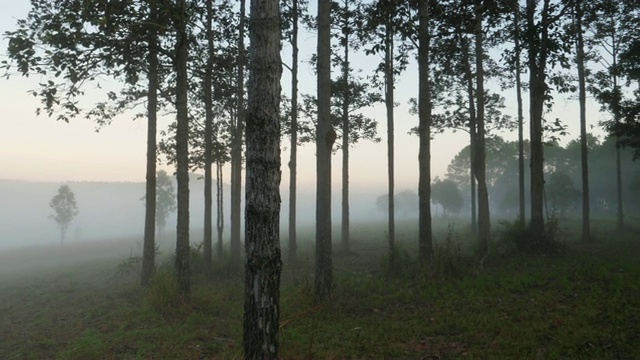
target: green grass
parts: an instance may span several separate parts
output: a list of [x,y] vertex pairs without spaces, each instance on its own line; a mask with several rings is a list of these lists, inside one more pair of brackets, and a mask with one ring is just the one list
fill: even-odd
[[[294,269],[284,264],[281,299],[281,356],[285,359],[315,358],[322,359],[432,358],[447,359],[541,358],[546,359],[640,359],[640,243],[636,232],[600,232],[593,244],[581,244],[568,240],[566,252],[556,256],[506,255],[489,257],[481,269],[466,251],[473,248],[463,230],[438,228],[437,237],[445,265],[460,270],[447,276],[430,277],[418,270],[415,259],[415,223],[407,222],[399,226],[399,242],[408,264],[400,276],[389,277],[383,269],[386,247],[383,224],[357,224],[353,230],[353,254],[335,257],[335,291],[331,299],[322,305],[314,304],[312,295],[313,271],[311,245],[301,246],[299,264]],[[0,254],[0,359],[233,359],[242,357],[242,316],[243,278],[194,278],[192,299],[188,303],[176,295],[169,269],[161,266],[150,290],[140,290],[134,276],[117,276],[117,267],[127,256],[98,250],[113,255],[99,261],[90,248],[79,250],[34,250]],[[30,272],[17,255],[33,260],[47,259],[47,263]],[[22,266],[19,271],[8,269],[8,258]],[[564,230],[568,238],[576,238],[572,225]]]

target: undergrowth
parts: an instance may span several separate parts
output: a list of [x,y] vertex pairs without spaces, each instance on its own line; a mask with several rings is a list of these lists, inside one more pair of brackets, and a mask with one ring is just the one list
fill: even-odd
[[[515,235],[503,240],[510,250],[493,259],[480,272],[472,243],[451,226],[440,234],[434,248],[434,272],[426,275],[408,243],[399,244],[399,276],[384,276],[379,259],[388,251],[382,239],[379,246],[354,242],[358,257],[341,257],[334,260],[335,286],[333,297],[318,305],[313,299],[313,256],[302,253],[297,264],[284,264],[280,301],[280,353],[282,359],[362,359],[377,358],[400,359],[437,358],[529,359],[640,359],[640,264],[637,260],[640,248],[633,234],[588,246],[571,245],[571,256],[534,256],[524,251],[517,251]],[[59,270],[3,282],[0,287],[0,359],[41,359],[233,359],[242,357],[243,283],[237,276],[208,278],[194,273],[191,298],[187,301],[179,295],[170,258],[161,262],[148,289],[141,289],[128,279],[109,279],[117,260],[106,270],[97,268],[94,263],[78,264],[75,270]]]

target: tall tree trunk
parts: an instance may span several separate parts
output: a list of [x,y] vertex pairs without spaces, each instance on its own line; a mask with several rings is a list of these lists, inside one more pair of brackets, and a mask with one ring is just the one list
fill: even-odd
[[475,0],[475,28],[476,74],[477,119],[478,133],[477,132],[476,176],[478,183],[478,200],[479,210],[478,223],[480,243],[479,250],[480,256],[486,256],[488,253],[488,247],[490,235],[490,221],[489,198],[486,180],[485,129],[484,113],[485,103],[484,91],[483,50],[483,31],[482,26],[483,4],[483,0]]
[[212,4],[213,0],[207,0],[206,5],[206,22],[206,32],[208,48],[207,63],[205,71],[204,86],[205,122],[205,139],[204,170],[204,228],[203,251],[204,270],[206,275],[210,275],[212,270],[212,172],[213,132],[213,106],[212,85],[214,49],[212,25],[213,17],[213,8]]
[[582,20],[583,15],[582,0],[577,0],[575,4],[576,12],[576,33],[577,37],[576,48],[579,86],[580,127],[581,161],[582,193],[582,239],[585,243],[590,241],[590,209],[589,184],[588,161],[588,151],[586,117],[586,84],[585,61]]
[[518,158],[519,180],[518,195],[519,193],[519,220],[521,225],[525,225],[525,179],[524,156],[524,145],[523,110],[522,90],[521,79],[521,75],[520,71],[521,65],[520,61],[521,53],[520,41],[519,22],[519,17],[520,11],[519,4],[519,0],[514,0],[514,36],[515,58],[515,64],[516,70],[515,74],[517,103],[518,123]]
[[419,244],[419,251],[420,261],[423,266],[429,266],[432,272],[434,270],[433,257],[433,247],[432,226],[431,209],[430,205],[431,199],[430,141],[431,113],[432,108],[429,79],[429,65],[430,35],[429,24],[430,18],[428,0],[419,0],[419,48],[418,52],[419,78],[419,137],[420,141],[419,150]]
[[[618,52],[620,44],[620,41],[616,31],[616,26],[615,23],[611,25],[614,31],[611,37],[611,50],[613,74],[613,90],[614,96],[613,103],[614,121],[617,127],[620,122],[620,90],[618,86]],[[624,227],[623,199],[622,194],[622,172],[620,148],[620,140],[619,136],[616,136],[616,183],[617,205],[617,229],[621,231]],[[616,22],[613,18],[611,22]]]
[[298,119],[297,121],[298,113],[298,44],[298,0],[292,0],[293,23],[291,44],[292,46],[292,71],[291,94],[291,132],[290,136],[291,142],[291,148],[289,164],[290,171],[289,194],[289,252],[288,254],[289,262],[295,263],[297,258],[297,165]]
[[342,29],[342,33],[344,36],[344,57],[342,67],[343,84],[342,121],[342,193],[341,206],[342,210],[341,217],[341,232],[342,250],[347,254],[350,250],[350,226],[349,203],[349,135],[350,131],[349,114],[350,101],[349,90],[349,77],[350,73],[349,66],[349,35],[350,31],[348,10],[349,0],[344,0],[343,4],[345,8]]
[[333,285],[332,262],[332,233],[331,210],[331,150],[336,138],[336,134],[331,124],[330,102],[331,94],[330,41],[330,1],[318,0],[318,44],[317,79],[318,117],[316,133],[316,175],[317,179],[316,210],[316,255],[314,293],[316,301],[323,301],[331,294]]
[[[145,215],[144,238],[141,281],[143,287],[148,286],[153,275],[155,267],[155,235],[156,225],[155,221],[156,213],[156,181],[157,143],[156,139],[157,127],[157,111],[158,69],[157,28],[153,25],[148,28],[149,44],[148,61],[149,65],[148,76],[148,108],[147,151],[146,176]],[[150,9],[150,24],[157,24],[157,6],[155,0],[150,0],[149,5]]]
[[221,259],[223,258],[223,241],[224,219],[224,198],[223,175],[223,163],[219,158],[216,162],[216,179],[217,189],[216,200],[217,204],[216,217],[217,239],[217,250],[218,258]]
[[189,170],[188,147],[189,132],[188,121],[188,105],[187,101],[188,83],[187,71],[188,53],[187,15],[186,0],[178,0],[178,23],[176,49],[176,104],[177,116],[176,143],[176,167],[177,189],[177,231],[175,267],[177,280],[180,293],[186,297],[190,296],[190,270],[189,255],[190,251],[189,240]]
[[391,22],[388,18],[385,28],[385,100],[387,120],[387,139],[388,179],[388,234],[389,256],[389,268],[392,272],[396,265],[395,234],[395,181],[394,176],[395,172],[394,167],[394,74],[394,67],[393,56],[394,52],[393,31]]
[[245,273],[244,320],[243,342],[245,359],[277,359],[279,347],[279,290],[282,265],[281,260],[279,227],[280,223],[280,195],[279,188],[281,179],[280,168],[280,118],[279,105],[281,93],[280,83],[282,70],[280,51],[280,21],[278,0],[252,0],[250,12],[250,59],[249,86],[246,137],[247,169],[246,173],[245,248],[246,254]]
[[[530,103],[530,135],[531,157],[530,161],[531,167],[531,222],[532,230],[536,233],[544,233],[544,179],[543,164],[544,160],[542,138],[542,119],[545,93],[547,89],[545,72],[548,52],[548,34],[549,0],[544,0],[543,4],[541,25],[539,31],[535,22],[536,0],[527,0],[527,28],[529,39],[529,47]],[[538,31],[541,32],[541,38],[537,36]]]
[[476,198],[477,194],[476,187],[476,163],[477,159],[476,154],[477,124],[473,80],[473,76],[469,56],[469,45],[465,36],[461,34],[460,36],[463,52],[463,56],[465,73],[465,77],[467,88],[467,93],[469,105],[469,126],[470,144],[469,148],[470,152],[470,186],[471,208],[471,229],[473,233],[477,232],[477,209]]
[[233,130],[234,131],[231,154],[231,229],[230,248],[231,266],[232,270],[237,270],[240,264],[241,252],[241,205],[242,183],[242,148],[244,128],[244,70],[245,58],[244,54],[245,50],[244,46],[245,26],[245,0],[240,0],[240,15],[239,30],[237,88],[236,94],[237,106],[236,125]]

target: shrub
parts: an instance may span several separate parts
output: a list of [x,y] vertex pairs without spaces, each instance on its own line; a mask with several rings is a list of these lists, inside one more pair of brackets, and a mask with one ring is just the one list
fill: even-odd
[[434,276],[443,279],[458,279],[473,273],[474,267],[476,263],[474,256],[464,251],[461,247],[459,242],[454,240],[454,228],[453,224],[449,224],[445,241],[440,244],[436,243],[434,249],[433,262]]
[[558,218],[552,217],[547,222],[544,232],[539,232],[533,229],[531,224],[522,224],[519,220],[511,221],[503,221],[499,223],[497,247],[499,253],[510,253],[515,251],[533,254],[555,255],[564,251],[565,247],[557,238],[559,226]]
[[144,301],[145,305],[157,313],[164,317],[165,316],[174,314],[182,308],[184,301],[180,293],[175,275],[171,267],[167,266],[162,266],[155,274],[149,286],[146,290]]

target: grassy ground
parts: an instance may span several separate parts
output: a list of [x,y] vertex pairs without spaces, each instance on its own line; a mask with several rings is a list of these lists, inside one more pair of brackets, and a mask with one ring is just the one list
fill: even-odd
[[[415,265],[415,223],[399,223],[400,256],[405,262],[400,276],[389,278],[383,270],[386,247],[382,224],[364,224],[353,229],[353,253],[335,255],[336,286],[334,295],[326,304],[314,305],[312,298],[311,246],[303,248],[299,264],[294,267],[285,264],[281,298],[281,354],[283,358],[354,359],[387,358],[430,359],[468,358],[551,359],[639,359],[640,355],[640,239],[637,232],[613,233],[605,224],[596,229],[595,242],[584,246],[569,240],[565,254],[550,257],[525,255],[492,256],[481,267],[463,252],[468,246],[463,229],[440,227],[437,231],[442,264],[451,270],[444,276],[433,278],[424,276]],[[242,357],[242,277],[210,279],[195,276],[192,299],[188,304],[177,296],[168,267],[161,267],[152,287],[146,291],[139,289],[135,275],[117,275],[117,267],[128,257],[129,245],[125,242],[109,246],[99,243],[77,247],[33,248],[0,252],[0,359],[230,359]],[[561,228],[561,238],[570,239],[575,237],[570,226]]]

